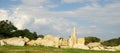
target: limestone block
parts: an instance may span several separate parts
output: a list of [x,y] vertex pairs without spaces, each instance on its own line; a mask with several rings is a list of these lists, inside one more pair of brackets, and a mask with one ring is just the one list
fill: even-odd
[[116,45],[115,50],[119,50],[120,52],[120,45],[118,46],[117,47]]
[[5,44],[2,39],[1,41],[0,39],[0,46],[4,46]]
[[42,38],[37,38],[37,40],[35,40],[36,45],[41,45],[42,41]]
[[77,44],[77,48],[84,49],[88,49],[86,50],[90,49],[85,45],[81,44]]
[[49,40],[54,40],[54,36],[53,38],[52,35],[47,35],[42,39]]
[[60,37],[55,37],[54,39],[54,43],[55,47],[59,47],[60,45],[60,39],[59,41]]
[[68,46],[68,44],[69,44],[67,39],[63,39],[61,42],[61,46]]
[[36,44],[35,40],[32,40],[28,42],[27,45],[31,46],[35,46]]
[[100,46],[102,45],[98,42],[94,42],[96,43],[90,43],[87,45],[90,49],[96,47]]
[[83,44],[84,46],[85,40],[84,38],[78,38],[77,40],[77,44]]
[[15,46],[24,46],[25,45],[25,41],[21,38],[14,37],[12,38],[5,39],[3,40],[5,44]]
[[100,46],[98,47],[102,50],[106,49],[102,46]]
[[54,41],[48,40],[43,39],[41,45],[48,46],[54,46]]
[[30,41],[29,38],[25,37],[23,39],[26,43]]

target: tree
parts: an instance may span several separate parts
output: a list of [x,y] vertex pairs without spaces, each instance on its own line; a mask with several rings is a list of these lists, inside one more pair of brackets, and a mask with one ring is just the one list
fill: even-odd
[[12,36],[12,32],[18,29],[13,25],[13,23],[7,20],[3,20],[1,21],[0,22],[0,35],[6,37],[4,38],[11,37]]
[[100,39],[96,37],[88,36],[89,37],[85,37],[85,45],[86,45],[93,42],[99,42],[100,40]]
[[4,20],[0,21],[0,39],[4,38],[15,37],[20,37],[18,36],[27,37],[30,39],[36,39],[37,37],[37,33],[35,32],[31,33],[33,32],[31,32],[27,29],[21,30],[17,30],[17,29],[13,24],[13,23],[7,20]]
[[17,31],[13,32],[13,35],[12,33],[13,37],[20,37],[18,36],[26,37],[30,39],[36,39],[37,37],[37,36],[36,32],[33,33],[28,30],[29,29],[26,29],[22,30],[15,30]]
[[36,37],[40,38],[44,38],[44,35],[39,35]]

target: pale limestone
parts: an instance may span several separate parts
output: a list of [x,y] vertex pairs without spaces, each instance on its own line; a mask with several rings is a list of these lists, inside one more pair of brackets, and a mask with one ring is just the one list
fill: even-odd
[[98,47],[102,45],[98,42],[93,42],[95,43],[89,43],[87,46],[91,49],[95,47]]
[[0,39],[0,46],[4,46],[5,44],[2,39],[1,41]]
[[68,44],[68,39],[62,39],[61,42],[61,46],[68,46],[69,42]]
[[50,40],[43,39],[41,45],[48,46],[54,46],[54,41]]
[[32,46],[36,46],[36,44],[35,40],[30,40],[32,41],[27,42],[27,45]]
[[53,35],[46,35],[41,41],[41,45],[48,46],[54,46],[55,45],[54,42],[54,37],[51,36]]
[[85,43],[85,38],[78,38],[77,40],[77,44],[81,44],[84,45]]
[[117,47],[116,45],[115,50],[119,50],[120,52],[120,45],[118,46]]
[[54,36],[53,38],[52,35],[47,35],[42,39],[49,40],[54,40]]
[[77,44],[76,48],[84,49],[88,49],[86,50],[90,49],[85,45],[81,44]]
[[60,37],[55,37],[54,40],[54,46],[58,48],[60,45]]
[[98,47],[94,47],[90,50],[102,50]]
[[24,46],[25,45],[25,41],[21,38],[13,37],[14,38],[3,39],[3,40],[6,45],[19,46]]
[[41,45],[42,41],[42,38],[37,38],[36,42],[35,40],[36,44],[37,45]]
[[23,39],[26,43],[30,41],[29,38],[25,37]]
[[74,26],[72,34],[69,39],[69,47],[71,48],[75,47],[73,46],[76,45],[77,42],[76,39],[77,41],[76,36],[76,28]]

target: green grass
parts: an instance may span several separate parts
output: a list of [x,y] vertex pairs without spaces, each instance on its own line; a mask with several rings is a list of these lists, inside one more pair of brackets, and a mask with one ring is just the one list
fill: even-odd
[[26,46],[22,47],[18,46],[0,46],[0,53],[120,53],[120,51],[102,51],[88,50],[77,49],[67,48],[65,49],[61,48],[63,49],[51,47],[39,46]]

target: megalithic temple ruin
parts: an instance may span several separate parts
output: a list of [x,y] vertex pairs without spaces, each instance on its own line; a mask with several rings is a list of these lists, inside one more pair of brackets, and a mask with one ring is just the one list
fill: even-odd
[[23,37],[14,37],[6,39],[4,39],[0,40],[0,46],[10,45],[17,46],[26,46],[24,45],[31,46],[37,46],[41,45],[46,46],[50,46],[60,48],[77,48],[84,49],[99,50],[107,50],[114,51],[118,48],[120,48],[120,46],[116,47],[112,47],[114,48],[112,49],[108,47],[107,49],[102,46],[101,46],[100,42],[90,43],[87,45],[85,45],[85,38],[76,38],[77,33],[76,28],[77,27],[74,27],[72,33],[70,37],[68,38],[54,37],[51,35],[50,34],[45,36],[44,38],[40,38],[40,37],[35,40],[30,40],[26,37],[22,38]]
[[76,33],[76,26],[75,28],[74,26],[73,31],[69,39],[69,45],[71,48],[75,47],[73,46],[77,44]]

